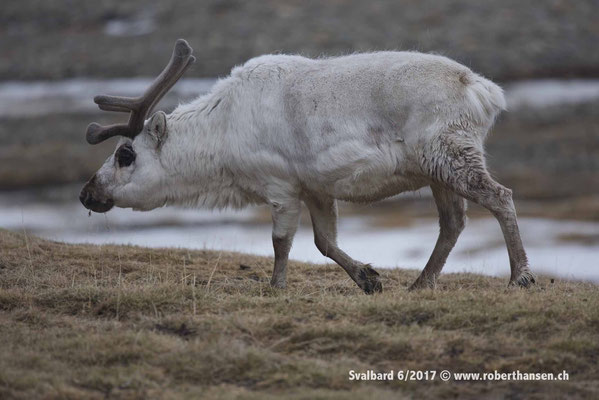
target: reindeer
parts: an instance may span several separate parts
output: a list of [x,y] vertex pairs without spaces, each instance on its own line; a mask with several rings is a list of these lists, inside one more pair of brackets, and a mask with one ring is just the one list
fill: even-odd
[[160,110],[147,118],[156,104],[195,60],[187,41],[177,40],[170,62],[144,95],[138,98],[96,96],[94,100],[102,110],[131,113],[128,124],[101,126],[92,122],[87,129],[87,141],[93,145],[114,136],[121,136],[115,151],[82,189],[79,199],[87,209],[102,213],[116,207],[149,210],[168,205],[241,208],[248,205],[267,204],[271,209],[273,225],[274,268],[270,285],[285,289],[288,256],[298,224],[302,201],[310,212],[316,246],[323,255],[337,262],[366,294],[383,290],[379,275],[372,267],[351,258],[337,246],[337,201],[371,202],[430,185],[439,214],[440,232],[429,261],[410,289],[434,288],[439,275],[466,222],[466,199],[486,207],[498,220],[506,242],[511,270],[509,284],[526,287],[535,282],[521,241],[511,190],[497,183],[486,170],[483,143],[497,115],[506,108],[502,89],[464,66],[443,56],[410,52],[378,52],[317,59],[291,55],[264,55],[232,69],[230,76],[217,82],[211,92],[177,108],[168,115]]

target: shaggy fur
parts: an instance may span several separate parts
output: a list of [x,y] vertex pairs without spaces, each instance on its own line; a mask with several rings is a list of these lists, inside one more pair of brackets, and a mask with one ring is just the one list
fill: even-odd
[[485,168],[483,142],[496,117],[506,107],[502,89],[464,66],[444,57],[413,52],[379,52],[313,60],[299,56],[271,55],[259,57],[233,69],[230,76],[218,82],[210,93],[177,108],[169,115],[159,112],[146,122],[145,132],[134,139],[133,144],[137,157],[131,167],[119,168],[111,157],[95,176],[93,191],[99,203],[111,201],[117,206],[146,210],[172,204],[213,208],[240,208],[250,204],[268,204],[272,209],[275,262],[272,285],[285,288],[287,258],[298,223],[301,200],[308,206],[313,222],[316,244],[322,253],[337,261],[366,293],[382,289],[377,273],[369,266],[352,259],[337,247],[336,235],[337,201],[372,202],[406,191],[431,186],[439,210],[441,232],[431,258],[413,288],[432,287],[465,222],[465,198],[485,206],[496,216],[504,232],[512,270],[511,282],[525,286],[534,281],[520,238],[510,191],[492,180]]

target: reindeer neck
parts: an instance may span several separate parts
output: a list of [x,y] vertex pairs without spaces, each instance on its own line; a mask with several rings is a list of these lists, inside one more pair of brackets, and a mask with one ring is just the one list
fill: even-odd
[[205,96],[185,105],[181,105],[167,117],[168,137],[161,152],[161,161],[167,173],[167,185],[170,189],[169,203],[190,206],[198,206],[210,208],[222,208],[229,207],[240,208],[251,202],[239,187],[230,169],[231,153],[228,143],[227,126],[228,114],[222,109],[218,109],[220,101],[212,96]]

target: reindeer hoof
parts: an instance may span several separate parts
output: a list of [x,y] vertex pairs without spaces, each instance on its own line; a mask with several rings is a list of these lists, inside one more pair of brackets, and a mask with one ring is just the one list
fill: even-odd
[[359,281],[357,282],[359,287],[367,294],[372,294],[376,292],[382,292],[383,290],[382,285],[379,274],[372,268],[368,265],[365,265],[360,271],[358,275]]
[[507,286],[517,286],[525,288],[531,287],[532,285],[536,283],[536,277],[528,268],[524,268],[516,278],[512,278]]

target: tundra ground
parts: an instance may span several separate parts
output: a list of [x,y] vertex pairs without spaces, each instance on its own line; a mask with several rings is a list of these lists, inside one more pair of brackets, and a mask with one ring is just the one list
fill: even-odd
[[[272,259],[234,253],[113,246],[73,245],[51,242],[23,234],[0,231],[0,399],[104,398],[129,399],[142,398],[291,398],[295,399],[398,398],[596,398],[599,394],[599,293],[597,285],[540,277],[538,285],[529,290],[506,288],[507,279],[465,274],[444,274],[436,291],[407,292],[406,288],[418,274],[418,270],[380,270],[385,292],[366,297],[338,266],[290,262],[288,290],[280,291],[268,287]],[[425,381],[357,382],[348,380],[348,370],[393,369],[481,372],[569,372],[568,382],[461,382]]]

